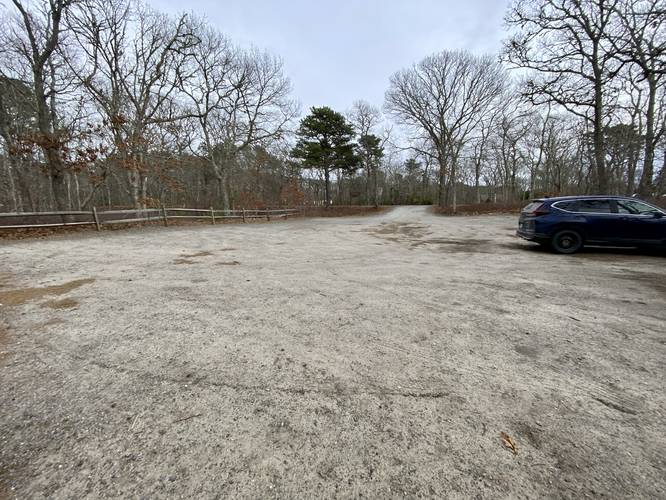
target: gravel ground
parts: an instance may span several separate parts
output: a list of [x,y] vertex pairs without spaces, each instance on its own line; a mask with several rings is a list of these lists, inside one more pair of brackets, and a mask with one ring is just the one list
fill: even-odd
[[0,498],[183,497],[397,497],[664,498],[666,494],[666,394],[666,274],[664,258],[628,251],[590,250],[570,257],[544,252],[514,237],[515,216],[441,217],[419,207],[401,207],[377,216],[302,220],[242,226],[151,228],[0,244]]

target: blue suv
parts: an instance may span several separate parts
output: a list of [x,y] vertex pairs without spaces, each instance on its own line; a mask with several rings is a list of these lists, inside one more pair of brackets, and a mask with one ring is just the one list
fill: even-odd
[[613,196],[569,196],[533,200],[521,211],[517,235],[527,240],[548,246],[558,253],[571,254],[579,250],[585,245],[598,245],[666,248],[666,211],[636,198]]

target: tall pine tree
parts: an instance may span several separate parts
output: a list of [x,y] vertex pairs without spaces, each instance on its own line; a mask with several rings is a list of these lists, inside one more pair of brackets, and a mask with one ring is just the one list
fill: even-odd
[[302,167],[306,169],[315,169],[320,171],[324,174],[325,182],[325,202],[327,207],[331,204],[330,189],[330,175],[333,170],[352,171],[358,167],[359,159],[355,151],[355,145],[352,141],[355,131],[342,114],[324,106],[311,108],[310,114],[302,120],[298,132],[299,139],[291,154],[295,158],[302,160]]

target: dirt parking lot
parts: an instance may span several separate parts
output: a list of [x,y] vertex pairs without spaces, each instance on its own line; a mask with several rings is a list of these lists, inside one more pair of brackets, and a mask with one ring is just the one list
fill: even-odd
[[252,225],[134,229],[123,232],[69,235],[39,241],[0,242],[0,498],[333,497],[563,497],[664,498],[666,494],[666,270],[664,257],[628,251],[589,250],[574,256],[552,255],[515,238],[515,216],[441,217],[419,207],[401,207],[377,216],[304,220]]

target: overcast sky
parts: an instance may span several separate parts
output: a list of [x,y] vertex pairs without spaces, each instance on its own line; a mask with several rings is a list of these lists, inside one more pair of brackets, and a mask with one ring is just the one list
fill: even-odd
[[184,10],[203,16],[238,44],[266,49],[282,57],[294,88],[294,97],[301,101],[303,114],[312,106],[328,105],[339,112],[350,108],[354,100],[363,99],[381,107],[390,75],[432,53],[447,49],[467,49],[475,53],[498,52],[502,36],[502,19],[509,0],[308,0],[150,0],[153,7],[172,13]]

